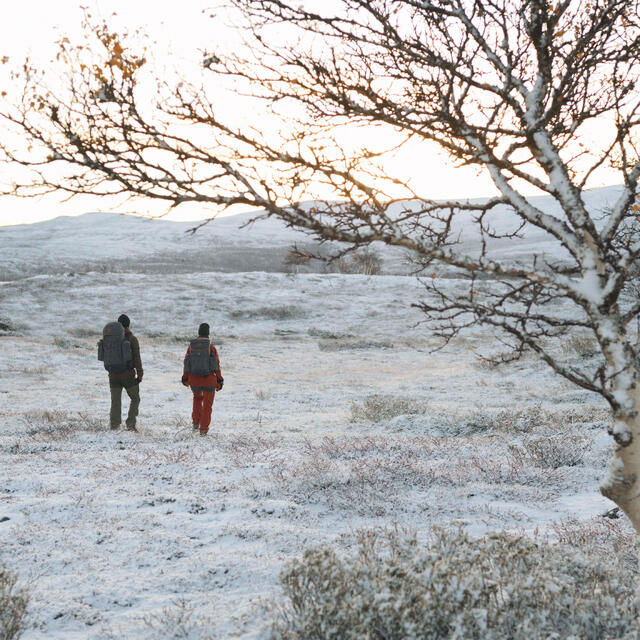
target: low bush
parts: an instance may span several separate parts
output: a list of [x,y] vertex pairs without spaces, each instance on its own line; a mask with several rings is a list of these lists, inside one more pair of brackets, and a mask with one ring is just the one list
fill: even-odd
[[599,351],[599,345],[593,336],[572,336],[562,340],[562,350],[565,355],[576,355],[582,358],[588,358],[596,355]]
[[6,318],[0,318],[0,336],[13,336],[18,335],[21,330],[25,329],[25,325],[16,323]]
[[527,407],[505,409],[498,411],[495,417],[494,425],[498,430],[505,431],[518,431],[527,432],[544,423],[549,421],[550,417],[548,413],[543,411],[541,403],[525,406]]
[[80,431],[98,431],[104,429],[101,421],[84,413],[73,414],[58,410],[50,410],[41,412],[30,412],[25,414],[23,418],[27,426],[26,434],[30,436],[45,435],[49,437],[65,437],[73,433]]
[[171,606],[163,608],[160,613],[148,615],[144,621],[149,633],[143,633],[144,640],[211,640],[215,637],[211,630],[215,625],[210,617],[196,613],[192,605],[187,600],[182,599],[177,601]]
[[633,574],[637,575],[639,569],[637,535],[629,519],[620,517],[619,510],[614,509],[608,513],[586,520],[570,519],[558,522],[553,525],[554,534],[560,543],[583,549],[585,553],[596,553],[602,557],[609,556],[615,556],[618,562]]
[[361,402],[352,402],[350,408],[350,422],[379,422],[406,415],[428,415],[430,419],[430,429],[439,435],[454,436],[461,436],[477,434],[492,430],[504,432],[528,432],[539,426],[553,422],[553,416],[543,411],[540,404],[530,405],[522,408],[492,409],[479,409],[471,411],[450,411],[432,407],[422,399],[402,397],[385,394],[375,394],[367,397]]
[[289,320],[303,317],[307,314],[305,310],[295,305],[279,305],[271,307],[258,307],[260,308],[234,310],[229,313],[232,319],[256,320]]
[[567,546],[556,546],[505,533],[474,539],[461,532],[436,531],[430,547],[420,549],[415,539],[393,534],[384,539],[363,535],[356,555],[342,557],[327,546],[307,550],[302,558],[289,564],[280,577],[286,600],[277,611],[272,630],[274,640],[533,640],[570,638],[585,640],[601,640],[607,638],[636,638],[638,631],[634,602],[634,574],[613,557],[585,553]]
[[432,440],[415,438],[407,439],[356,437],[352,438],[325,438],[319,442],[306,441],[296,456],[275,451],[268,459],[269,481],[266,486],[273,487],[273,493],[283,495],[297,504],[320,504],[328,510],[339,510],[368,517],[378,517],[393,513],[402,513],[415,508],[415,502],[403,500],[408,486],[413,491],[429,491],[440,478],[434,465],[424,461],[438,447]]
[[68,331],[69,334],[77,338],[99,338],[101,334],[101,327],[92,328],[82,327],[76,327]]
[[245,467],[265,458],[268,457],[278,444],[277,439],[265,437],[258,434],[254,434],[238,433],[222,440],[219,445],[222,451],[226,452],[235,466],[240,467]]
[[362,403],[352,402],[350,409],[351,414],[350,419],[351,422],[378,422],[391,419],[403,415],[409,415],[424,414],[428,408],[427,404],[418,400],[411,398],[406,398],[389,395],[379,394],[374,394],[365,398]]
[[585,455],[591,445],[589,438],[573,436],[556,436],[550,437],[534,438],[527,440],[521,445],[509,445],[510,454],[519,462],[526,463],[544,469],[555,469],[566,466],[568,467],[579,466],[583,464]]
[[313,255],[307,250],[296,247],[293,247],[288,250],[283,260],[283,264],[287,272],[294,274],[299,272],[301,268],[309,265],[313,259]]
[[440,420],[448,424],[447,433],[451,435],[468,435],[493,430],[509,433],[514,432],[528,432],[551,421],[551,415],[547,412],[543,411],[540,403],[518,408],[512,407],[501,409],[478,409],[470,411],[465,411],[441,415]]
[[318,346],[321,351],[336,351],[355,350],[378,349],[385,349],[394,348],[393,342],[387,341],[362,340],[331,339],[319,342]]
[[13,329],[12,325],[7,321],[0,319],[0,332],[5,333],[10,333],[14,330]]
[[3,640],[13,640],[19,638],[24,629],[24,624],[28,600],[28,594],[26,590],[17,587],[17,578],[16,574],[10,571],[0,564],[0,638]]
[[354,334],[344,332],[325,330],[311,327],[313,328],[308,329],[308,335],[312,337],[317,337],[326,340],[338,340],[351,338],[355,338]]
[[86,349],[86,346],[64,337],[58,336],[54,338],[54,344],[59,348],[65,350],[82,349]]
[[350,274],[378,275],[382,273],[383,261],[379,253],[370,249],[368,250],[363,250],[349,254],[338,259],[333,262],[334,267],[339,273]]

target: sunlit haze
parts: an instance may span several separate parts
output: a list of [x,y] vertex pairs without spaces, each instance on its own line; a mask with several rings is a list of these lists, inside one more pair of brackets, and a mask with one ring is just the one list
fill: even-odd
[[[230,27],[225,25],[227,17],[221,9],[212,9],[212,1],[194,0],[185,3],[113,0],[86,2],[51,2],[47,0],[24,0],[4,4],[0,13],[0,57],[7,56],[14,65],[27,56],[46,65],[55,55],[55,42],[67,34],[72,41],[79,41],[81,36],[82,6],[95,16],[106,19],[117,29],[142,27],[157,44],[154,56],[159,59],[166,58],[166,65],[180,69],[183,64],[187,67],[201,60],[203,50],[237,45],[239,40]],[[400,155],[387,163],[389,173],[407,179],[422,196],[435,199],[491,196],[494,190],[489,178],[473,169],[452,167],[434,145],[422,143],[413,145]],[[117,205],[96,197],[85,196],[65,202],[53,196],[34,199],[2,198],[0,205],[0,225],[31,223],[63,215],[76,215],[92,211],[114,210],[145,215],[158,215],[164,211],[139,200]],[[199,205],[180,208],[167,215],[169,219],[192,220],[210,217],[214,212]],[[0,183],[9,184],[17,178],[15,168],[0,165]],[[591,187],[611,184],[616,181],[615,175],[603,170]],[[239,99],[238,110],[244,106]],[[6,76],[0,76],[5,83]]]

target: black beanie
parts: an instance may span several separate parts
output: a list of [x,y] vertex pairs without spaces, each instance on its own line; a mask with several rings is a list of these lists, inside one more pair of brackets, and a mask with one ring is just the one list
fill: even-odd
[[118,322],[124,326],[122,327],[128,328],[130,325],[130,320],[128,316],[124,314],[121,314],[118,318]]
[[210,334],[210,329],[209,324],[205,323],[201,323],[198,330],[198,335],[204,337],[208,337]]

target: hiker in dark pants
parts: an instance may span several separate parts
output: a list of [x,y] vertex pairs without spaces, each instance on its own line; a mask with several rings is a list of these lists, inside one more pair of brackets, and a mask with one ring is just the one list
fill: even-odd
[[199,431],[201,436],[205,436],[209,429],[215,392],[222,389],[224,381],[221,374],[219,357],[216,348],[210,343],[210,326],[206,323],[201,323],[198,332],[198,337],[191,341],[185,356],[182,383],[186,386],[190,386],[193,393],[193,406],[192,413],[193,431]]
[[99,344],[99,359],[104,360],[105,367],[109,373],[109,383],[111,396],[110,427],[113,431],[120,427],[121,421],[122,390],[125,390],[130,399],[130,404],[126,421],[126,430],[137,431],[136,422],[140,402],[139,385],[143,377],[143,371],[138,340],[132,333],[130,329],[130,320],[127,315],[123,314],[118,318],[118,323],[108,323],[103,332],[103,339]]

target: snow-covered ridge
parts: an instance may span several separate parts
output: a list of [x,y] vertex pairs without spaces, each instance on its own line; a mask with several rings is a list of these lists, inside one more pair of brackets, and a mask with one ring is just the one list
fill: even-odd
[[[41,223],[0,227],[0,281],[43,273],[92,270],[115,271],[181,271],[186,272],[209,271],[283,271],[283,258],[291,246],[309,244],[310,238],[301,231],[287,228],[281,220],[271,218],[249,222],[259,214],[249,213],[219,218],[201,228],[194,234],[189,233],[198,223],[173,221],[110,213],[89,213],[74,217],[60,217]],[[527,229],[521,239],[494,241],[492,247],[493,257],[517,259],[541,252],[559,257],[558,249],[546,234],[537,229]],[[621,187],[607,187],[587,192],[588,205],[592,211],[602,211],[614,203]],[[512,230],[518,225],[508,207],[499,207],[491,213],[491,226],[498,231]],[[385,262],[385,271],[396,273],[403,272],[402,258],[398,251],[379,247]],[[466,249],[472,251],[477,244],[474,234],[465,224],[465,219],[461,216],[459,229]],[[531,202],[552,215],[559,212],[550,197],[535,197]]]
[[[188,232],[199,223],[172,221],[111,213],[89,213],[74,217],[61,217],[35,224],[0,227],[0,271],[1,279],[13,279],[22,275],[35,275],[34,266],[38,265],[39,273],[102,268],[107,271],[151,268],[159,263],[171,263],[177,271],[197,271],[201,265],[205,270],[270,270],[260,252],[268,254],[286,252],[285,247],[305,240],[303,234],[286,228],[278,219],[260,220],[246,225],[256,214],[245,214],[219,219],[203,227],[195,235]],[[190,268],[181,268],[180,262],[190,262]],[[231,251],[237,254],[235,262],[227,254]],[[242,268],[245,261],[250,263],[247,269]]]

